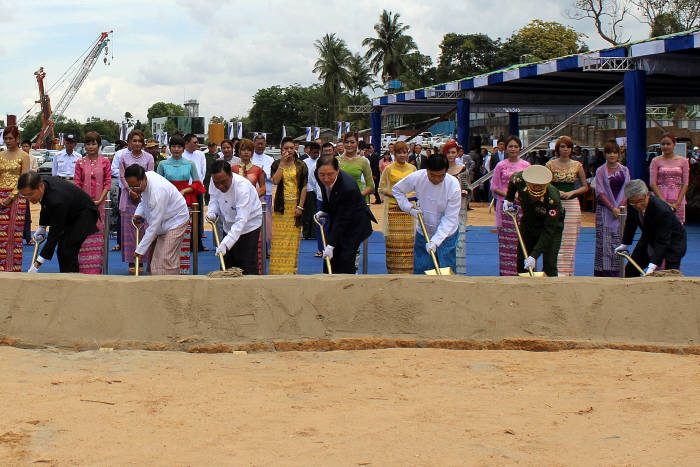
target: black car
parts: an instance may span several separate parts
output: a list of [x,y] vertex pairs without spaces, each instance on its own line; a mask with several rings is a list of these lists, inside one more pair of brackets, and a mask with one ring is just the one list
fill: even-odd
[[52,171],[53,163],[52,161],[46,161],[39,166],[38,171],[38,172],[42,179],[43,181],[43,179],[52,175]]

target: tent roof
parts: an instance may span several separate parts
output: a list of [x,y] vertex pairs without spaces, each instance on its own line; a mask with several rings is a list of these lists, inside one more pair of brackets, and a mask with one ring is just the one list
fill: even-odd
[[[470,112],[566,113],[575,111],[610,89],[623,79],[624,71],[583,71],[584,61],[601,57],[635,58],[638,69],[647,71],[646,88],[648,104],[700,104],[700,89],[697,82],[700,77],[700,30],[696,29],[663,37],[628,43],[620,46],[533,63],[515,65],[507,68],[430,87],[386,95],[373,99],[372,106],[381,107],[384,114],[396,114],[443,113],[454,107],[459,99],[470,98]],[[624,108],[624,92],[620,91],[597,108],[596,112],[607,113],[621,112]]]

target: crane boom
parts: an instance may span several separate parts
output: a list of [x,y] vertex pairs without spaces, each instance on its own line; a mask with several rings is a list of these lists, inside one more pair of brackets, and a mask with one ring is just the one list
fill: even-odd
[[88,75],[93,68],[101,53],[107,49],[109,41],[109,36],[114,32],[110,30],[107,32],[102,32],[100,36],[94,43],[86,57],[53,111],[52,112],[49,97],[44,91],[43,80],[45,74],[42,69],[35,73],[39,86],[40,98],[38,102],[42,104],[42,129],[36,139],[34,147],[39,148],[45,147],[49,149],[53,148],[54,144],[53,128],[55,124],[63,114],[75,96]]

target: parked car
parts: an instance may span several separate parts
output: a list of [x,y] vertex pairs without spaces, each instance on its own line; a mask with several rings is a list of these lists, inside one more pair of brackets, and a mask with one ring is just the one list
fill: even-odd
[[116,146],[114,145],[109,145],[104,147],[103,148],[101,152],[103,156],[111,159],[114,155],[116,151]]
[[52,161],[47,161],[42,164],[38,167],[38,172],[42,179],[43,181],[43,179],[52,175],[52,171],[53,163]]

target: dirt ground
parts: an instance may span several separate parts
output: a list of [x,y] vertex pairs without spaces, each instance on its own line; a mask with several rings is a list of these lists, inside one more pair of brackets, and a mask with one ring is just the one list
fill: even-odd
[[541,353],[514,351],[454,351],[430,349],[398,349],[366,351],[202,355],[172,352],[27,350],[0,346],[0,458],[1,465],[512,465],[697,465],[700,440],[700,357],[606,350]]

